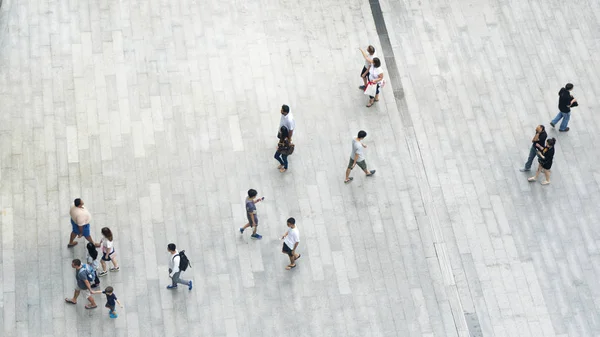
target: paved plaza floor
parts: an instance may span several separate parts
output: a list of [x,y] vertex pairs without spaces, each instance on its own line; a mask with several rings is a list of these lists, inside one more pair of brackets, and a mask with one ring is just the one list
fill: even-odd
[[[600,152],[593,139],[600,124],[597,96],[600,92],[600,2],[593,0],[558,1],[508,0],[331,0],[309,1],[275,0],[63,0],[4,0],[0,9],[0,336],[231,336],[355,336],[359,337],[418,336],[600,336],[600,170]],[[82,197],[93,216],[92,235],[97,240],[104,225],[113,229],[121,271],[102,278],[102,286],[112,285],[124,306],[117,319],[109,319],[102,296],[95,295],[100,308],[86,311],[82,296],[76,306],[64,303],[75,285],[71,259],[85,257],[84,242],[69,250],[69,206],[75,197]],[[529,183],[522,168],[536,125],[543,123],[557,140],[551,184]],[[363,61],[358,48],[373,44],[382,59],[387,84],[378,103],[366,109],[367,98],[357,89]],[[273,158],[281,104],[289,104],[297,122],[289,171],[281,175]],[[194,289],[166,290],[169,241],[186,250],[193,266],[184,276],[194,280]],[[355,169],[351,185],[342,183],[353,139],[359,130],[367,130],[367,164],[378,172],[371,179]],[[557,112],[558,89],[571,81],[580,106],[573,109],[569,133],[560,133],[548,125]],[[247,189],[255,187],[266,202],[257,204],[262,241],[254,241],[237,229],[245,223],[244,198]],[[295,216],[301,234],[298,267],[286,272],[287,257],[280,253],[286,218]]]

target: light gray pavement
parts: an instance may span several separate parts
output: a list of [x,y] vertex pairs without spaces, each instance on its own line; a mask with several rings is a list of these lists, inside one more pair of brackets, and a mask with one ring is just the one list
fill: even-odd
[[[358,87],[361,59],[358,47],[371,43],[380,48],[368,1],[61,1],[5,0],[0,11],[0,165],[1,190],[0,336],[465,336],[480,329],[483,336],[600,336],[600,270],[598,205],[600,198],[599,152],[592,141],[600,119],[595,113],[600,85],[598,62],[600,5],[597,1],[382,1],[405,96],[395,101],[390,84],[384,88],[381,101],[368,110]],[[68,209],[73,198],[82,196],[93,215],[94,239],[105,225],[114,229],[122,271],[102,278],[102,286],[112,285],[125,306],[117,320],[110,320],[104,308],[93,311],[63,303],[75,284],[70,259],[85,257],[83,241],[73,249],[65,248],[69,234]],[[556,112],[557,90],[571,80],[581,106],[574,110],[568,135],[549,130],[558,141],[551,186],[529,183],[517,169],[524,163],[535,124],[547,124]],[[296,146],[287,174],[278,173],[273,155],[280,104],[289,103],[297,121]],[[188,251],[193,267],[185,276],[195,281],[194,290],[168,291],[166,244],[172,241]],[[356,171],[351,185],[342,182],[352,137],[361,129],[367,130],[367,160],[378,176],[367,179]],[[236,230],[245,223],[243,200],[246,189],[253,187],[267,199],[258,205],[263,241],[255,242]],[[284,232],[286,217],[295,216],[302,235],[298,268],[289,272],[277,237]]]

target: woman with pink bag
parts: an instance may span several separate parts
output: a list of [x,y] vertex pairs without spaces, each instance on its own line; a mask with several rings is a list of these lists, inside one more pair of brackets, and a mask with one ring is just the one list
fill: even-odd
[[117,272],[120,270],[115,256],[115,252],[113,240],[113,235],[111,231],[108,227],[105,227],[100,230],[103,236],[98,246],[101,247],[102,253],[101,263],[102,267],[102,271],[97,276],[104,276],[108,273],[106,265],[106,262],[110,261],[113,265],[113,268],[109,268],[111,272]]
[[370,107],[379,100],[379,90],[383,80],[383,71],[381,68],[381,62],[379,58],[375,57],[371,66],[369,70],[369,82],[365,90],[365,95],[369,95],[370,99],[368,104],[365,106]]

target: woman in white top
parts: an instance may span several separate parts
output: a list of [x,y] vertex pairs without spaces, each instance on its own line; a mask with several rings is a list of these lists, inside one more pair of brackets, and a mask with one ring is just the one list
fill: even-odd
[[365,60],[365,64],[361,72],[361,77],[363,80],[364,85],[363,86],[359,86],[359,89],[364,90],[366,87],[368,82],[369,70],[372,64],[375,57],[375,48],[371,45],[370,44],[367,48],[367,52],[366,52],[361,48],[359,48]]
[[379,95],[380,85],[384,75],[381,66],[381,62],[379,58],[375,57],[371,66],[369,70],[369,83],[376,83],[376,96],[369,96],[370,98],[369,103],[365,106],[370,107],[379,100]]
[[113,265],[113,268],[109,268],[111,272],[116,272],[120,269],[116,260],[115,255],[115,251],[113,241],[113,235],[111,231],[107,226],[101,229],[103,237],[98,245],[101,247],[102,253],[101,263],[102,267],[102,271],[97,275],[102,276],[106,276],[107,272],[106,262],[111,261]]

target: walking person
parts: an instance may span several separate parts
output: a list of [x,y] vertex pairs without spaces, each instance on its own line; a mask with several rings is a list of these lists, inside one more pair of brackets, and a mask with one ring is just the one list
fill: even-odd
[[95,244],[90,234],[90,229],[91,215],[89,211],[85,208],[83,200],[79,198],[76,198],[70,210],[70,219],[72,227],[72,230],[69,241],[68,246],[70,248],[78,244],[74,239],[84,236],[90,243]]
[[543,150],[544,146],[546,142],[547,136],[544,125],[538,125],[536,128],[536,133],[532,140],[532,144],[530,148],[530,152],[527,160],[523,168],[520,169],[521,172],[525,172],[530,171],[533,161],[536,156],[538,150]]
[[565,87],[561,88],[558,94],[559,96],[559,100],[558,105],[559,111],[555,118],[550,122],[551,126],[554,128],[557,123],[562,119],[559,129],[560,132],[567,132],[571,129],[567,126],[570,120],[570,116],[571,108],[578,106],[577,100],[570,94],[574,87],[573,83],[566,83]]
[[281,126],[280,130],[278,134],[279,140],[276,151],[274,157],[280,164],[278,168],[282,173],[288,170],[288,156],[292,154],[295,146],[291,142],[289,136],[289,132],[286,126]]
[[189,290],[192,290],[193,285],[192,280],[187,280],[180,278],[181,274],[186,270],[189,265],[189,261],[183,250],[180,252],[176,249],[176,245],[173,243],[169,243],[167,248],[170,254],[169,265],[169,275],[172,280],[172,284],[167,286],[167,289],[173,289],[177,288],[178,284],[187,285]]
[[359,48],[365,60],[365,65],[364,65],[360,75],[363,81],[363,85],[358,87],[360,88],[358,89],[365,90],[366,87],[368,82],[369,70],[372,64],[373,64],[373,60],[376,56],[375,55],[375,48],[371,45],[370,44],[367,48],[366,52],[361,48]]
[[292,137],[296,126],[294,118],[290,110],[289,106],[284,104],[281,109],[280,111],[281,115],[279,128],[283,127],[284,126],[288,129],[289,135],[288,135],[290,142],[292,141]]
[[542,185],[546,185],[550,184],[550,179],[551,169],[553,161],[553,157],[555,152],[554,146],[556,142],[556,138],[552,138],[547,140],[546,146],[541,150],[537,150],[538,161],[539,165],[535,175],[527,179],[530,183],[536,181],[540,172],[543,171],[545,175],[545,181],[540,182]]
[[109,309],[109,317],[114,319],[118,317],[118,316],[115,309],[117,303],[122,308],[124,307],[123,306],[118,299],[114,293],[114,290],[112,286],[108,286],[104,291],[96,291],[93,293],[97,294],[101,293],[106,295],[107,303],[106,301],[105,307]]
[[102,251],[102,256],[101,260],[102,270],[99,275],[100,277],[104,276],[108,273],[106,264],[110,261],[113,266],[110,270],[112,272],[119,272],[120,268],[117,262],[116,258],[112,231],[107,227],[100,229],[103,237],[98,245]]
[[[376,85],[375,93],[374,96],[369,96],[370,98],[369,103],[365,106],[370,107],[376,102],[379,101],[380,86],[382,83],[384,76],[383,71],[381,68],[381,62],[379,58],[375,57],[371,66],[369,69],[369,84]],[[366,91],[369,89],[367,87]]]
[[368,146],[362,143],[363,139],[368,135],[365,131],[362,130],[358,132],[357,138],[353,139],[352,146],[352,150],[349,163],[346,172],[344,183],[348,183],[352,181],[354,177],[350,177],[350,173],[353,168],[357,165],[363,170],[367,177],[371,177],[375,174],[376,170],[367,170],[367,166],[364,153],[364,149]]
[[100,264],[98,261],[98,253],[94,244],[88,242],[86,246],[87,250],[87,254],[86,258],[87,262],[87,266],[90,266],[94,271],[94,282],[91,286],[91,288],[93,288],[97,287],[100,283],[100,281],[98,275],[98,271]]
[[247,193],[248,195],[245,201],[246,212],[248,223],[239,229],[240,233],[243,234],[244,230],[249,227],[253,227],[253,234],[250,236],[255,239],[262,239],[262,235],[257,233],[258,220],[256,207],[256,203],[263,201],[265,197],[257,198],[257,191],[253,189],[249,189]]
[[94,281],[94,276],[84,267],[79,259],[73,259],[71,266],[76,270],[75,275],[77,285],[76,285],[73,298],[65,298],[65,301],[70,304],[76,304],[81,291],[84,291],[84,296],[89,300],[89,304],[85,305],[85,309],[93,309],[97,307],[94,299],[92,295],[93,291],[92,292],[90,281]]
[[284,241],[281,252],[289,256],[290,264],[286,266],[286,270],[290,270],[296,267],[295,261],[301,257],[301,254],[296,254],[296,250],[300,241],[300,237],[299,232],[296,226],[296,222],[294,218],[290,217],[287,221],[288,231],[280,238]]

